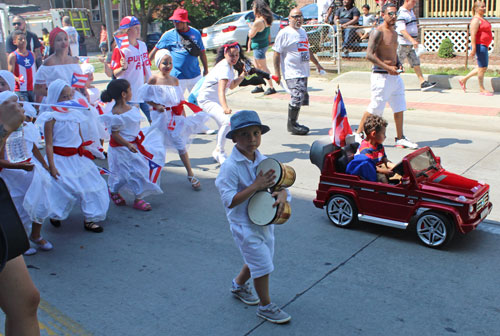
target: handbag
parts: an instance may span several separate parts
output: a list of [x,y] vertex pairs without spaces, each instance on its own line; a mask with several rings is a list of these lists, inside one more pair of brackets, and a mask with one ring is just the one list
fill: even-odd
[[1,215],[0,224],[0,273],[7,261],[8,261],[24,253],[29,247],[29,242],[26,233],[10,195],[7,187],[4,181],[0,177],[0,211]]
[[178,32],[178,33],[181,38],[183,46],[186,50],[191,56],[197,57],[201,55],[201,50],[199,46],[188,36]]

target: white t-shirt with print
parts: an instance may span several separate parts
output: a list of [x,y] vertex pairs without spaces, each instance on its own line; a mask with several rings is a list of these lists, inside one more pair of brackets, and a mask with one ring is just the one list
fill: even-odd
[[137,93],[139,89],[151,76],[151,66],[146,45],[144,42],[137,40],[138,44],[135,46],[129,45],[131,46],[121,49],[116,47],[113,52],[111,66],[111,68],[114,70],[122,67],[120,61],[123,56],[127,61],[128,66],[126,70],[120,74],[118,78],[125,79],[130,82],[132,93],[132,101],[134,102],[138,101]]
[[197,99],[199,103],[200,102],[209,101],[220,103],[218,93],[219,80],[226,79],[228,80],[225,90],[226,92],[229,87],[231,83],[235,78],[235,73],[233,67],[224,59],[217,63],[216,65],[206,76]]
[[281,69],[285,80],[289,79],[309,77],[310,73],[310,69],[309,62],[310,58],[309,49],[309,44],[306,32],[303,28],[295,29],[288,25],[287,27],[279,31],[272,49],[281,54]]

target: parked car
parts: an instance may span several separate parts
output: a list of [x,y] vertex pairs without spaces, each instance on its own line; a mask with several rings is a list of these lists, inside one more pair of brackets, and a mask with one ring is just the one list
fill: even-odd
[[147,34],[147,39],[146,43],[148,51],[149,52],[154,48],[160,39],[162,35],[162,33],[160,32],[154,32],[149,34]]
[[[250,28],[247,22],[253,22],[255,18],[253,11],[246,11],[244,12],[234,13],[220,19],[211,26],[202,29],[202,38],[205,49],[210,50],[216,49],[230,41],[236,41],[243,47],[247,46],[248,38],[248,33]],[[274,19],[271,29],[271,41],[273,42],[280,28],[281,17],[273,13]]]
[[374,182],[363,180],[359,177],[345,173],[345,168],[357,149],[357,143],[342,148],[334,147],[331,141],[317,141],[311,147],[310,160],[319,167],[321,171],[319,186],[313,204],[319,208],[326,208],[326,213],[331,222],[338,227],[350,227],[356,220],[403,229],[413,229],[422,243],[428,247],[437,248],[444,246],[451,241],[455,233],[465,234],[473,230],[485,219],[492,209],[492,204],[489,199],[489,185],[447,171],[442,167],[440,158],[435,156],[429,147],[421,148],[407,155],[393,170],[400,175],[400,179],[391,179],[390,183]]

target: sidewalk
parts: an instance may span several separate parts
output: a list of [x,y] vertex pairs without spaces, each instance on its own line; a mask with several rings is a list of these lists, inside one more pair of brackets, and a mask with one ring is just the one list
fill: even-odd
[[[435,88],[426,92],[421,91],[415,74],[403,74],[402,77],[405,83],[406,91],[407,109],[465,114],[487,116],[496,116],[500,114],[500,93],[490,97],[482,96],[477,92],[471,90],[465,93],[460,89],[451,88],[439,88],[444,85],[439,85]],[[308,81],[310,101],[324,103],[333,104],[335,91],[338,86],[341,90],[346,106],[356,105],[366,107],[370,102],[370,72],[349,72],[339,76],[329,82],[325,77],[315,76],[310,77]],[[277,94],[263,98],[289,100],[289,95],[282,90],[278,90]],[[430,76],[433,81],[438,76]]]

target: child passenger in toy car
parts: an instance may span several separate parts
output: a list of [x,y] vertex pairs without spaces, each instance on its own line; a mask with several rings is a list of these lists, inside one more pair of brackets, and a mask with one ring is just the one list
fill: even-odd
[[366,134],[366,138],[362,141],[354,158],[347,166],[346,173],[350,174],[357,175],[366,180],[388,183],[388,178],[395,174],[392,170],[394,164],[387,159],[383,144],[386,138],[386,128],[388,124],[386,120],[379,116],[375,115],[371,115],[365,120],[364,127]]

